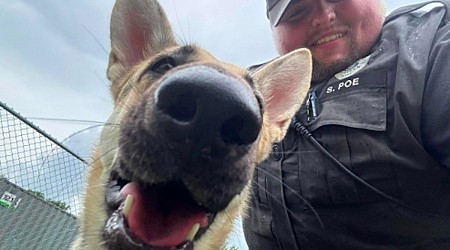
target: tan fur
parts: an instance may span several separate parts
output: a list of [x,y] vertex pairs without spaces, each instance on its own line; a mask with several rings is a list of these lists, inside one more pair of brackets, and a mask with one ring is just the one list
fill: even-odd
[[[106,216],[103,203],[108,175],[117,162],[119,142],[119,126],[133,105],[139,101],[145,91],[150,91],[158,86],[159,79],[152,79],[144,74],[148,67],[158,56],[171,53],[180,46],[175,42],[169,23],[157,1],[147,0],[117,0],[111,19],[111,51],[109,65],[107,72],[108,77],[111,81],[111,90],[115,106],[114,110],[107,123],[114,125],[105,127],[93,155],[93,159],[89,169],[83,204],[83,211],[80,217],[80,232],[71,249],[76,250],[99,250],[106,249],[102,237],[102,231],[105,224]],[[260,162],[266,158],[270,152],[272,143],[280,141],[284,136],[292,117],[298,109],[309,88],[311,69],[311,57],[309,52],[305,49],[298,50],[275,60],[253,73],[252,77],[257,89],[253,91],[244,79],[245,70],[230,64],[222,63],[205,51],[196,46],[196,53],[191,62],[179,68],[195,65],[216,65],[241,82],[256,95],[261,95],[265,104],[262,129],[257,142],[257,151],[253,156],[253,162]],[[202,237],[194,243],[194,250],[216,250],[222,247],[229,233],[232,229],[232,221],[239,215],[245,214],[245,208],[249,192],[250,178],[249,182],[239,195],[235,196],[226,209],[218,213],[213,223]],[[138,39],[140,43],[139,49],[133,48],[133,41],[130,37]],[[250,174],[254,171],[249,169]],[[168,72],[173,72],[176,68]]]

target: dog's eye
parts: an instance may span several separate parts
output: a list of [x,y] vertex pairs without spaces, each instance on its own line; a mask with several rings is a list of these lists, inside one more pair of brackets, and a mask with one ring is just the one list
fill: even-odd
[[150,70],[154,72],[159,74],[163,74],[165,73],[176,66],[175,59],[172,57],[163,57],[159,59],[151,65]]

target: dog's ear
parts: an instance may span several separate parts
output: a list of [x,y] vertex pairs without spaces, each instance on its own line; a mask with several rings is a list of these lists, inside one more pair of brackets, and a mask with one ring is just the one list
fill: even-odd
[[309,89],[311,79],[312,65],[311,53],[306,49],[298,49],[274,60],[264,66],[252,74],[257,89],[261,94],[265,104],[264,119],[268,129],[269,142],[277,142],[282,140],[293,117],[300,107]]
[[173,33],[164,11],[156,0],[117,0],[113,9],[110,24],[110,29],[111,49],[107,74],[108,79],[113,83],[125,74],[132,67],[146,58],[153,55],[166,48],[177,45]]

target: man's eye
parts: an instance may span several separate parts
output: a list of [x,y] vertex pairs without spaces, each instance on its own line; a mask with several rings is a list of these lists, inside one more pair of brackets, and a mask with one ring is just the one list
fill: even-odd
[[302,8],[303,9],[298,9],[289,13],[288,14],[285,20],[288,21],[294,21],[300,19],[302,17],[303,17],[306,12],[306,10]]

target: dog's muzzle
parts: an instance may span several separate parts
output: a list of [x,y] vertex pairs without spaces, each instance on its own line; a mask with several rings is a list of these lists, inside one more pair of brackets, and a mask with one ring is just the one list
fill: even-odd
[[105,237],[119,240],[108,241],[112,244],[117,243],[130,249],[188,249],[192,246],[191,242],[201,237],[213,222],[215,215],[225,209],[233,198],[240,193],[248,183],[253,172],[254,160],[250,155],[256,151],[256,144],[262,125],[262,112],[260,103],[248,82],[234,77],[217,68],[199,65],[178,69],[167,74],[155,89],[150,89],[143,94],[138,102],[131,110],[121,125],[118,161],[112,172],[110,184],[107,188],[106,197],[109,218],[105,227]]

